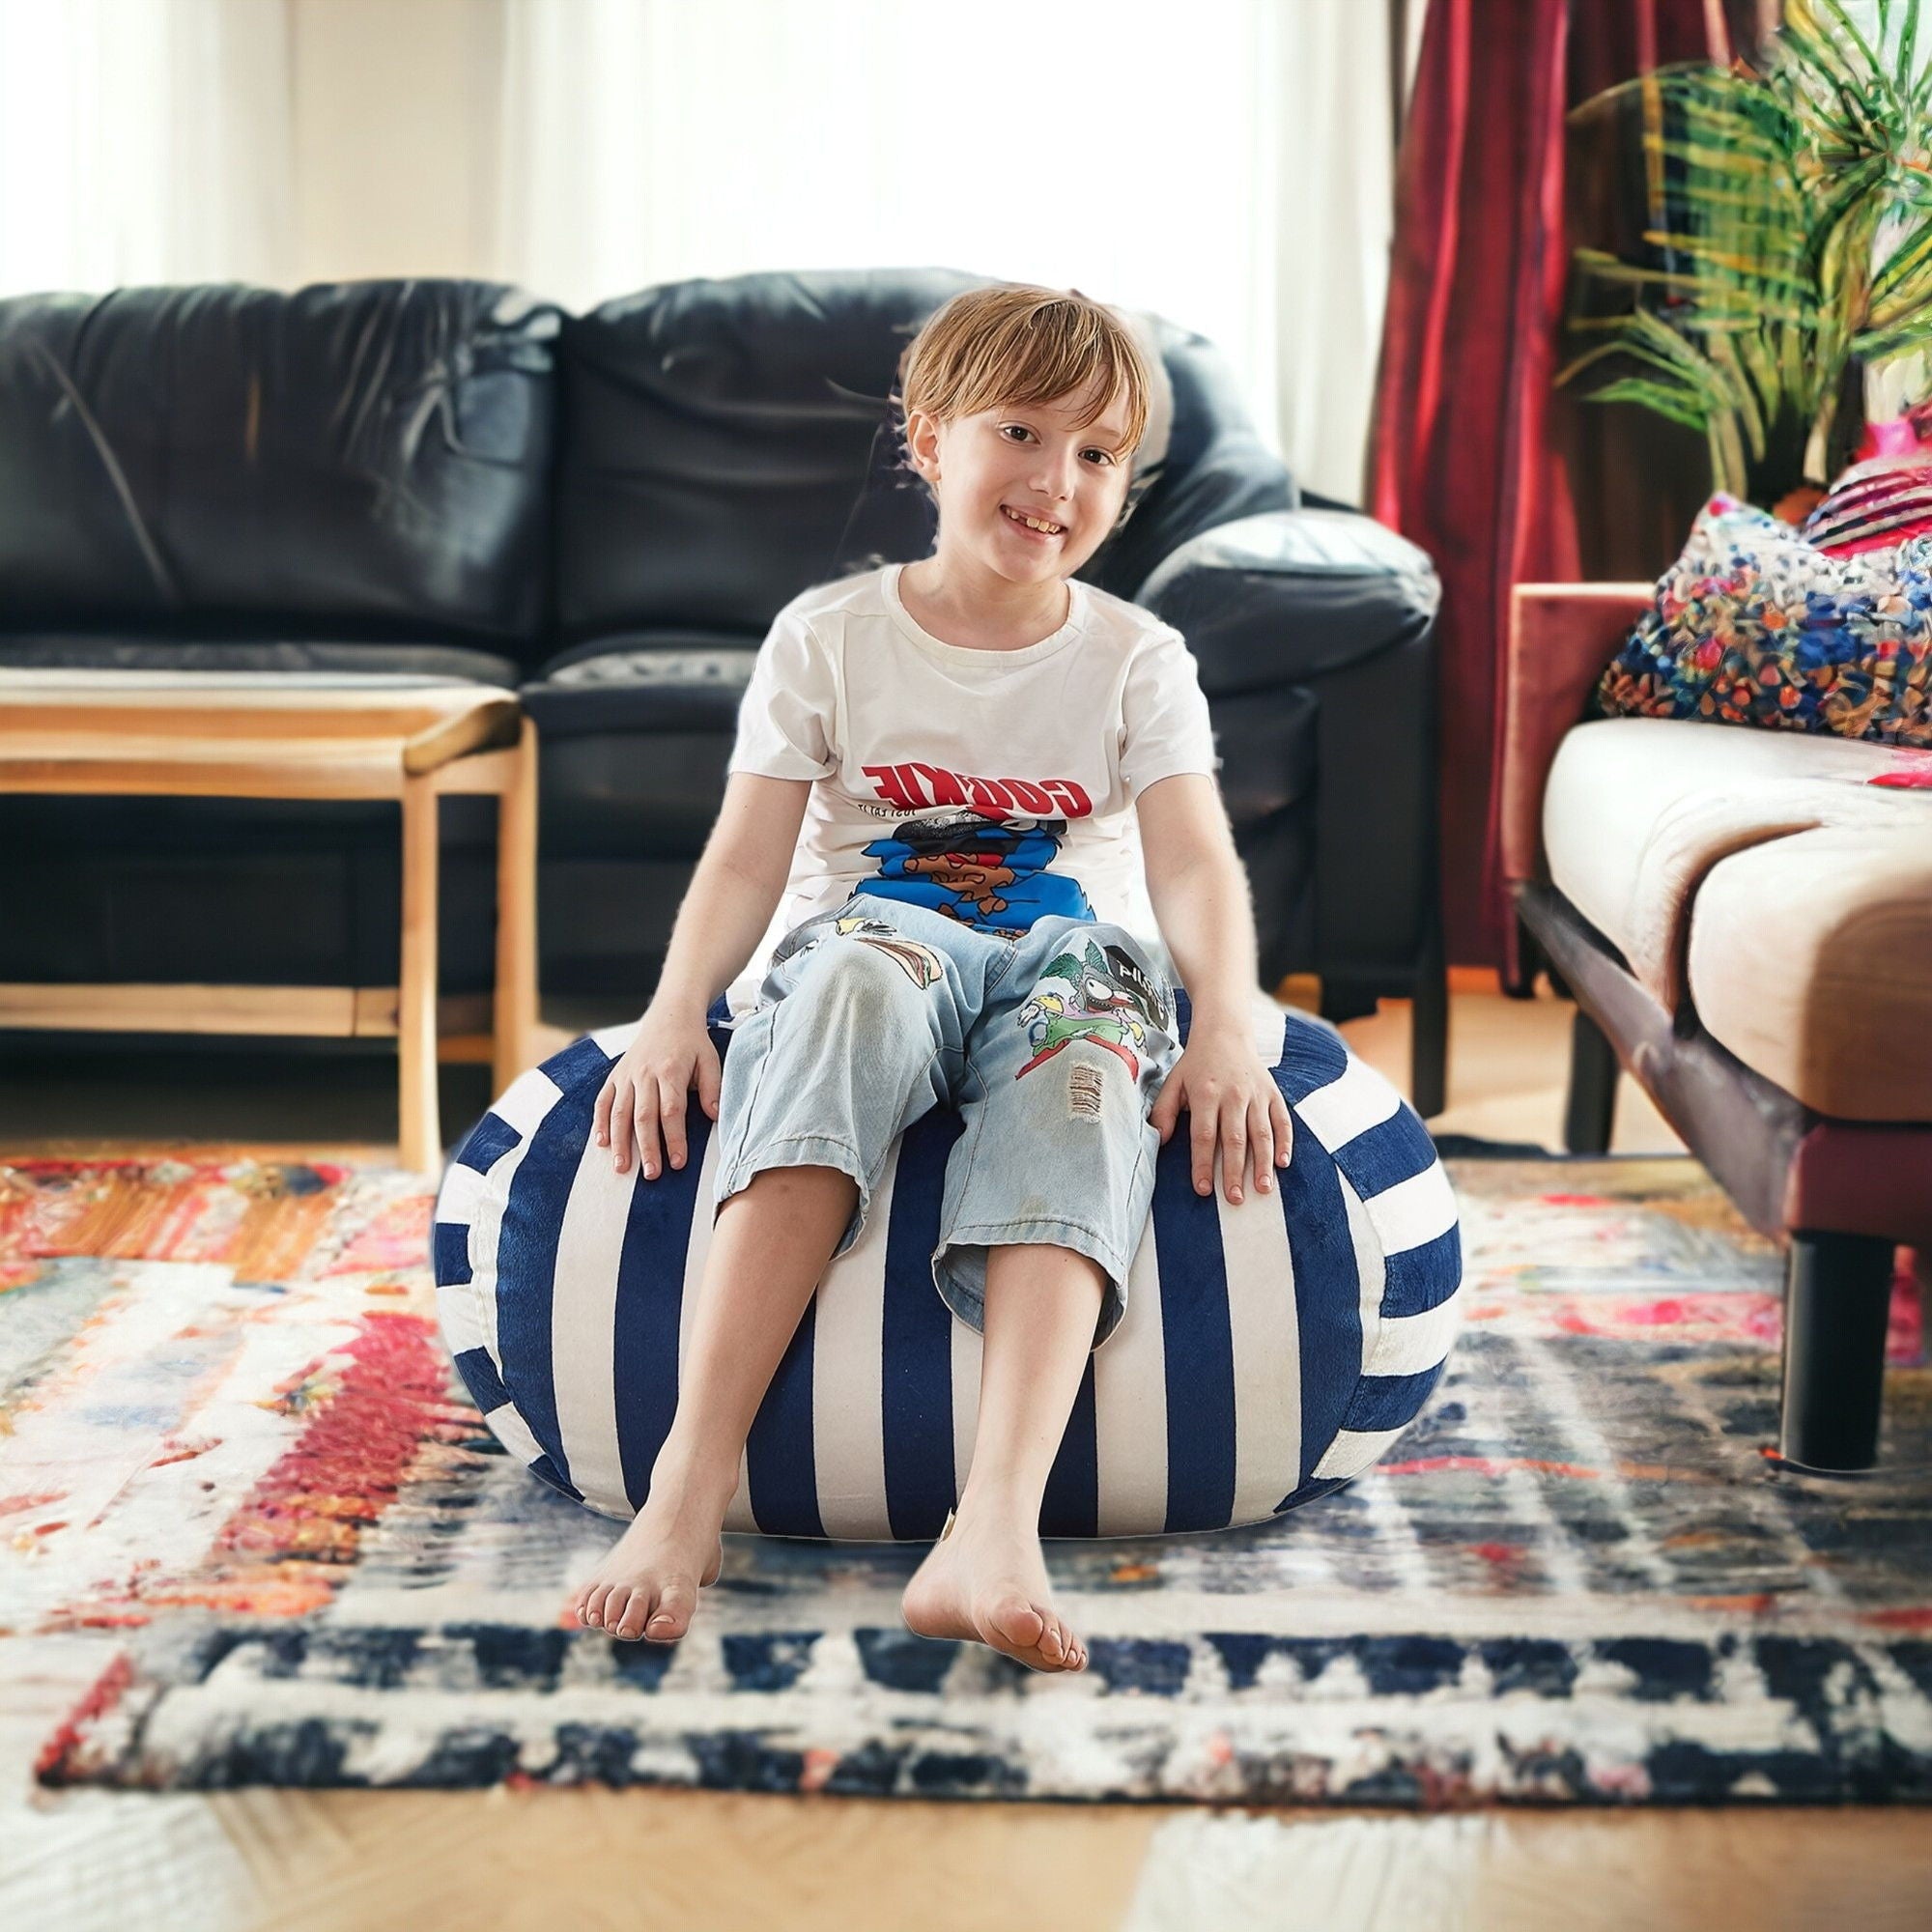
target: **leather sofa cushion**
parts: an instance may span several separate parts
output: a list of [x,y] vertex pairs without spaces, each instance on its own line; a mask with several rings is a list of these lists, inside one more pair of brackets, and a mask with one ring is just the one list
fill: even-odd
[[197,628],[198,632],[502,643],[528,662],[545,619],[556,309],[497,283],[412,279],[322,284],[288,293],[235,284],[19,296],[0,301],[0,566],[8,629]]
[[[542,835],[546,853],[621,857],[700,850],[723,795],[731,736],[757,650],[753,642],[723,645],[689,639],[574,653],[520,694],[541,738]],[[1320,699],[1305,686],[1284,685],[1249,693],[1215,716],[1216,744],[1223,760],[1219,788],[1235,829],[1242,831],[1300,804],[1316,790]]]
[[1889,789],[1869,781],[1932,758],[1885,745],[1824,736],[1673,720],[1626,718],[1586,723],[1568,732],[1553,761],[1544,798],[1543,836],[1548,877],[1668,1011],[1690,1005],[1710,1034],[1756,1070],[1820,1112],[1846,1120],[1932,1121],[1932,1057],[1910,1048],[1932,1035],[1932,790]]
[[[783,271],[665,283],[564,319],[557,348],[560,410],[554,615],[559,637],[574,642],[635,628],[693,627],[762,637],[776,611],[804,586],[930,552],[937,525],[929,493],[905,464],[894,397],[899,357],[925,319],[951,297],[987,278],[938,268]],[[1293,478],[1253,430],[1229,366],[1211,342],[1151,315],[1128,311],[1148,352],[1156,392],[1128,490],[1134,512],[1081,569],[1082,579],[1130,598],[1162,557],[1204,527],[1298,501]]]
[[47,633],[0,636],[0,669],[173,671],[183,673],[271,672],[309,675],[377,676],[410,681],[470,682],[515,689],[522,674],[516,661],[489,651],[450,645],[284,639],[240,640],[176,639],[130,634],[69,635]]

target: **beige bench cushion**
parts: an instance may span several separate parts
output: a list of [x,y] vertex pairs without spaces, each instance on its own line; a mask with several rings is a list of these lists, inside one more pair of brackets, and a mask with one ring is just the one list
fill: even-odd
[[1707,1031],[1747,1064],[1824,1115],[1867,1122],[1932,1122],[1932,816],[1922,837],[1874,837],[1844,827],[1820,828],[1771,840],[1725,858],[1711,870],[1696,894],[1690,928],[1688,973],[1692,1002]]
[[1850,1120],[1932,1121],[1932,789],[1881,788],[1865,781],[1882,773],[1932,768],[1932,755],[1860,741],[1673,720],[1620,719],[1590,722],[1568,732],[1552,766],[1542,819],[1549,879],[1622,952],[1638,979],[1668,1011],[1690,1004],[1710,1033],[1742,1060],[1820,1112]]

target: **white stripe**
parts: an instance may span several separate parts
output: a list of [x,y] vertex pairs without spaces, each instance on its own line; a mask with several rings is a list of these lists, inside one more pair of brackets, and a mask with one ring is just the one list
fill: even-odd
[[1156,1242],[1151,1215],[1128,1270],[1126,1308],[1113,1335],[1094,1353],[1097,1480],[1097,1535],[1104,1536],[1154,1533],[1166,1520],[1168,1477],[1166,1371]]
[[505,1403],[487,1414],[486,1421],[507,1449],[526,1466],[535,1463],[545,1452],[513,1404]]
[[497,1263],[502,1217],[517,1170],[527,1153],[536,1131],[553,1107],[563,1097],[559,1089],[537,1067],[521,1074],[496,1102],[491,1110],[521,1135],[517,1142],[494,1163],[475,1198],[469,1247],[472,1269],[471,1292],[485,1348],[500,1377],[502,1361],[497,1326]]
[[1385,1264],[1379,1237],[1359,1194],[1338,1167],[1336,1177],[1348,1221],[1358,1283],[1361,1342],[1359,1372],[1368,1373],[1376,1356],[1382,1321],[1380,1311],[1385,1286]]
[[1312,1473],[1311,1480],[1355,1476],[1375,1464],[1388,1448],[1405,1434],[1409,1424],[1398,1428],[1377,1432],[1339,1431]]
[[956,1495],[963,1492],[969,1471],[976,1434],[983,1343],[981,1336],[954,1314],[951,1322],[954,1484]]
[[587,1037],[614,1062],[628,1047],[641,1024],[641,1016],[594,1031]]
[[560,1443],[571,1482],[588,1498],[594,1495],[605,1508],[629,1510],[618,1432],[614,1366],[614,1321],[624,1236],[635,1188],[662,1183],[642,1180],[635,1164],[623,1175],[614,1170],[611,1150],[597,1143],[594,1133],[587,1138],[561,1214],[556,1239],[552,1316],[553,1390]]
[[1402,1098],[1393,1086],[1365,1063],[1351,1056],[1344,1072],[1336,1080],[1305,1096],[1293,1107],[1299,1122],[1311,1128],[1321,1145],[1331,1152],[1397,1113]]
[[1364,1200],[1386,1257],[1427,1244],[1457,1225],[1457,1201],[1439,1158],[1423,1172]]
[[436,1204],[435,1220],[440,1223],[468,1226],[472,1222],[476,1207],[486,1184],[484,1178],[475,1169],[459,1162],[452,1162],[445,1172]]
[[1228,1289],[1235,1392],[1235,1495],[1231,1527],[1270,1518],[1281,1499],[1299,1486],[1302,1416],[1298,1324],[1293,1258],[1278,1192],[1260,1193],[1248,1186],[1237,1206],[1217,1186],[1216,1201]]
[[887,1520],[883,1423],[883,1315],[888,1230],[902,1139],[895,1139],[881,1179],[874,1187],[866,1223],[852,1249],[830,1264],[816,1291],[812,1372],[812,1443],[820,1521],[827,1539],[875,1541]]
[[1379,1336],[1368,1373],[1378,1377],[1404,1377],[1426,1373],[1445,1362],[1461,1326],[1462,1305],[1460,1293],[1433,1308],[1411,1316],[1381,1318]]
[[439,1321],[447,1349],[453,1357],[474,1349],[486,1349],[488,1340],[482,1310],[475,1294],[472,1271],[472,1281],[438,1286],[436,1295]]
[[487,1183],[474,1169],[453,1161],[443,1175],[434,1211],[434,1225],[463,1227],[465,1254],[471,1279],[467,1282],[438,1285],[436,1295],[440,1326],[452,1356],[476,1348],[488,1349],[490,1335],[485,1311],[473,1284],[476,1268],[474,1217]]

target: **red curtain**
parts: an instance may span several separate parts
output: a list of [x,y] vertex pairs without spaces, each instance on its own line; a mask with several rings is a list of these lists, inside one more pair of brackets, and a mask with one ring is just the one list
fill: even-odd
[[[1576,512],[1549,425],[1569,257],[1565,227],[1565,116],[1571,105],[1660,62],[1731,56],[1722,0],[1430,0],[1398,165],[1397,220],[1371,445],[1369,500],[1374,515],[1431,553],[1442,581],[1438,668],[1443,915],[1451,962],[1504,965],[1514,925],[1498,867],[1496,764],[1502,692],[1497,674],[1511,585],[1520,581],[1572,581],[1579,575]],[[1759,0],[1731,0],[1745,47],[1755,44]]]

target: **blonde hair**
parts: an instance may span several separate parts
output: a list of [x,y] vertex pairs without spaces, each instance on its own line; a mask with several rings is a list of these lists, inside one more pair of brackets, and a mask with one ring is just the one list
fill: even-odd
[[1041,405],[1085,392],[1099,379],[1088,412],[1072,425],[1080,430],[1098,420],[1118,394],[1125,393],[1125,440],[1114,455],[1122,461],[1139,445],[1148,425],[1152,379],[1144,352],[1121,314],[1076,290],[1002,282],[969,289],[952,298],[931,315],[899,358],[901,429],[917,410],[942,422],[1005,405]]

